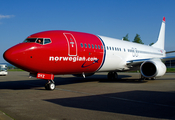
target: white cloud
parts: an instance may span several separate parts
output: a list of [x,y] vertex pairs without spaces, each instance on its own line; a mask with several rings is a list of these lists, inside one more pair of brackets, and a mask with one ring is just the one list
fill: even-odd
[[15,17],[13,16],[15,15],[0,15],[0,19],[9,18]]

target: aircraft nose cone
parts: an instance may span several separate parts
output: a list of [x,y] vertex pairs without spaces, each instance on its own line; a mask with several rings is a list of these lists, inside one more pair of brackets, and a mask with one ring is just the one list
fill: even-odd
[[13,46],[15,47],[10,48],[4,52],[3,56],[6,61],[18,67],[22,65],[22,63],[23,65],[25,61],[24,60],[24,56],[25,52],[17,47],[18,46]]
[[7,62],[12,63],[15,61],[14,52],[13,54],[13,49],[9,48],[11,49],[6,50],[3,55],[4,58]]
[[3,55],[3,57],[8,63],[10,59],[10,54],[9,50],[6,50]]

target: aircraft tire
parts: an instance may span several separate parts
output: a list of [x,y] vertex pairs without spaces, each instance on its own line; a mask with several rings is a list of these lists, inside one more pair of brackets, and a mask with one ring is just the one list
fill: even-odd
[[48,90],[49,90],[49,85],[48,84],[50,83],[46,83],[45,85],[45,89]]
[[118,75],[117,72],[109,72],[107,76],[108,76],[108,79],[113,80],[117,80],[118,79]]
[[109,72],[107,76],[110,81],[112,78],[112,72]]
[[117,72],[114,72],[113,75],[113,79],[116,80],[118,79],[118,75]]
[[55,88],[55,84],[53,83],[49,83],[48,86],[49,91],[50,90],[54,90]]

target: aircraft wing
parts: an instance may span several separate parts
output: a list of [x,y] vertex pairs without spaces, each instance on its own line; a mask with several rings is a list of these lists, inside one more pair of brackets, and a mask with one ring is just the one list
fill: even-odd
[[127,61],[127,66],[129,67],[133,67],[141,65],[144,61],[148,61],[157,60],[161,60],[163,62],[171,60],[175,60],[175,56],[171,56],[169,57],[155,58],[145,59],[131,60]]
[[141,65],[144,61],[151,60],[149,59],[140,59],[136,60],[133,60],[127,61],[127,65],[129,68],[132,67]]
[[160,58],[162,62],[168,61],[171,60],[175,60],[175,56],[172,56],[168,57],[164,57]]

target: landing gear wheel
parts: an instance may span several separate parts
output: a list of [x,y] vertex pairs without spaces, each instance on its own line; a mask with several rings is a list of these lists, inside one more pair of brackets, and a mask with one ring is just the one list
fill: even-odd
[[109,72],[107,76],[108,76],[108,79],[113,80],[117,80],[118,79],[118,75],[117,72]]
[[45,85],[45,89],[48,90],[49,90],[49,85],[48,84],[50,83],[46,83]]
[[117,72],[114,72],[113,75],[113,79],[117,80],[118,79],[118,75]]
[[55,84],[53,83],[49,83],[48,86],[49,90],[54,90],[55,88]]
[[112,72],[109,72],[107,76],[110,81],[112,78]]
[[54,90],[55,88],[55,86],[54,81],[50,81],[45,84],[45,89],[48,90]]

